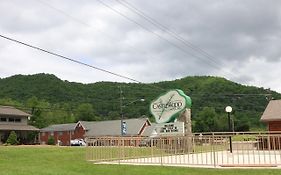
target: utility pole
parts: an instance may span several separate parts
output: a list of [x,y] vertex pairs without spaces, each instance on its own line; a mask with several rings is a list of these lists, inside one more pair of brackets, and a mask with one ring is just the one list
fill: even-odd
[[123,129],[124,131],[123,124],[123,118],[124,120],[123,115],[123,93],[121,85],[119,86],[120,92],[120,109],[121,121],[120,125],[121,131],[121,136],[125,135],[124,134]]

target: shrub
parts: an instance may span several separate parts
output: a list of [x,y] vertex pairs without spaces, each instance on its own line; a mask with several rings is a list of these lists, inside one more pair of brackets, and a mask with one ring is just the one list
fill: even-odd
[[11,131],[11,132],[7,140],[6,139],[6,144],[12,145],[16,145],[20,142],[17,140],[17,136],[15,132],[16,131]]
[[53,136],[50,136],[48,139],[47,144],[50,145],[55,145],[55,140]]

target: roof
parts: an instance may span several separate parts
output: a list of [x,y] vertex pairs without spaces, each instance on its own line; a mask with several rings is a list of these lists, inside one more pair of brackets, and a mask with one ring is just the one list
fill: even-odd
[[76,124],[78,123],[70,123],[68,124],[61,124],[51,125],[47,127],[40,129],[41,132],[48,131],[71,131],[75,130]]
[[26,113],[11,106],[0,106],[0,115],[6,115],[21,116],[30,116],[30,114]]
[[143,136],[147,136],[151,137],[152,136],[157,135],[157,133],[155,129],[156,129],[156,123],[152,123],[151,125],[146,127],[142,135]]
[[[89,130],[86,135],[87,136],[93,137],[102,136],[120,136],[121,134],[121,120],[113,120],[109,121],[89,122],[80,121],[83,127],[84,126],[86,130]],[[142,129],[146,123],[147,122],[149,122],[150,125],[150,121],[147,119],[149,118],[139,118],[135,119],[127,119],[123,120],[126,122],[127,127],[127,131],[126,136],[136,136],[141,134]]]
[[281,100],[271,100],[267,106],[261,118],[261,121],[266,122],[272,121],[276,121],[281,120]]
[[8,130],[13,131],[11,130],[16,131],[38,131],[39,129],[33,126],[29,125],[8,125],[0,124],[0,130]]

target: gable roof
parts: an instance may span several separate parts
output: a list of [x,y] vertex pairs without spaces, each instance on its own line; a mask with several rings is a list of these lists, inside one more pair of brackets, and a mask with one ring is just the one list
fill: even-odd
[[[87,131],[86,136],[92,137],[103,136],[120,136],[121,134],[121,120],[111,120],[107,121],[80,121],[76,123],[62,124],[51,125],[47,127],[40,129],[41,132],[63,131],[74,131],[78,124],[81,124],[83,128]],[[148,125],[152,125],[151,124],[148,118],[137,118],[135,119],[125,119],[124,121],[126,122],[127,126],[127,132],[126,136],[135,136],[140,135],[146,123],[148,122]]]
[[271,100],[267,106],[261,118],[261,121],[266,122],[272,121],[276,121],[281,120],[281,100]]
[[61,124],[51,125],[47,127],[41,129],[39,130],[43,132],[58,131],[74,131],[77,123],[71,123],[67,124]]
[[0,106],[0,115],[4,115],[17,116],[30,116],[30,114],[26,113],[11,106]]
[[[103,136],[120,136],[121,134],[121,120],[112,120],[108,121],[90,122],[79,121],[88,131],[86,134],[86,136],[92,137]],[[142,134],[141,132],[145,124],[148,122],[149,126],[150,124],[150,120],[149,122],[148,118],[137,118],[135,119],[125,119],[124,121],[126,122],[127,126],[127,131],[126,136],[136,136]]]
[[146,127],[142,135],[142,136],[146,136],[151,137],[157,136],[156,127],[156,123],[151,123],[151,125]]

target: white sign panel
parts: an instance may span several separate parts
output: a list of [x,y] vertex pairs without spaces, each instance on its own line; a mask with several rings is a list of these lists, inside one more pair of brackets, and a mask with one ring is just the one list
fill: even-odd
[[184,122],[176,122],[174,123],[169,123],[157,124],[155,129],[156,129],[157,134],[160,136],[184,136]]
[[156,123],[165,123],[172,122],[174,121],[177,116],[178,118],[179,113],[183,111],[186,107],[190,108],[191,106],[191,101],[190,97],[186,96],[183,91],[179,90],[171,90],[163,95],[159,96],[156,100],[152,101],[150,106],[150,110],[152,114],[155,118]]

